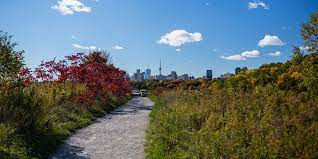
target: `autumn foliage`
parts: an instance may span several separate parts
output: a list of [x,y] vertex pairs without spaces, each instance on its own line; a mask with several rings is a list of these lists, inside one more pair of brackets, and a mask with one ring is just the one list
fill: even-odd
[[65,59],[57,61],[56,59],[50,61],[42,62],[33,72],[28,68],[23,68],[20,72],[20,76],[24,85],[26,86],[30,85],[33,81],[48,82],[52,82],[66,84],[82,84],[86,86],[86,90],[83,96],[76,98],[82,100],[94,100],[97,98],[101,99],[105,97],[105,93],[110,93],[116,96],[129,96],[131,90],[129,81],[128,81],[126,72],[115,67],[109,63],[109,56],[104,52],[98,52],[94,51],[86,55],[83,53],[79,53],[70,56],[66,56]]

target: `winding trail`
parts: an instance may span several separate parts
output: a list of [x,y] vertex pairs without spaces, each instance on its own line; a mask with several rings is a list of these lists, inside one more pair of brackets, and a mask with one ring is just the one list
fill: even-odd
[[134,98],[124,106],[118,108],[104,117],[97,120],[97,122],[89,126],[78,131],[66,141],[56,153],[49,158],[53,159],[141,159],[145,158],[144,146],[145,142],[145,133],[148,122],[148,116],[153,105],[153,103],[147,98],[141,97]]

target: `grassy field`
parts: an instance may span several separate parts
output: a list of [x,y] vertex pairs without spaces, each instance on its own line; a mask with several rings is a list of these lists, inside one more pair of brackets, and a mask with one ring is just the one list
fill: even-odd
[[198,91],[169,91],[156,97],[152,97],[156,104],[150,116],[150,125],[148,129],[146,150],[148,158],[257,158],[318,158],[318,147],[317,143],[318,131],[318,125],[317,121],[318,111],[318,102],[313,100],[306,99],[305,94],[292,95],[269,86],[257,88],[255,90],[246,92],[229,89],[224,89],[206,92]]

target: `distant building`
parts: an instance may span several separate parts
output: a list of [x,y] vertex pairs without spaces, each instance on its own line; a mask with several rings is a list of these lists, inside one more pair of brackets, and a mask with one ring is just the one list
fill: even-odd
[[176,71],[172,71],[171,74],[172,80],[177,80],[177,76],[178,78]]
[[184,74],[180,76],[178,76],[178,80],[182,80],[186,81],[190,79],[189,78],[188,74]]
[[139,81],[141,81],[145,80],[145,72],[142,72],[140,77]]
[[228,78],[234,75],[230,73],[225,73],[227,74],[223,74],[222,73],[221,78]]
[[168,75],[166,79],[167,80],[177,80],[178,78],[176,71],[172,71],[171,74]]
[[131,80],[136,81],[143,81],[145,77],[145,72],[142,72],[142,74],[139,68],[138,70],[137,68],[136,73],[133,74],[133,76],[131,76]]
[[150,79],[155,80],[159,80],[159,75],[155,75],[150,77],[152,78]]
[[211,70],[207,70],[206,75],[207,80],[208,79],[212,79],[213,77],[213,71]]
[[137,81],[141,81],[142,79],[142,75],[140,69],[137,69],[136,74],[136,79]]
[[151,75],[151,80],[166,80],[167,76],[161,75],[162,76],[158,75],[153,75],[152,77]]
[[151,69],[146,69],[145,74],[144,80],[145,79],[146,80],[150,80],[151,78]]

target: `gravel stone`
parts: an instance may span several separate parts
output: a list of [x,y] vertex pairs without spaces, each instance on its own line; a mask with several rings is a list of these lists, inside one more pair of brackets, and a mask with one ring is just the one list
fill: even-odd
[[145,97],[135,97],[124,106],[118,108],[104,117],[97,120],[97,122],[85,128],[79,130],[64,143],[50,159],[145,159],[145,154],[144,149],[146,130],[148,122],[148,116],[154,103]]

